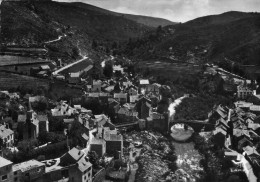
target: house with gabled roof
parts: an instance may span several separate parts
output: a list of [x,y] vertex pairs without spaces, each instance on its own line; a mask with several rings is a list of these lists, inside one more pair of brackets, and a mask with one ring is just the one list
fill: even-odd
[[69,181],[74,182],[92,182],[92,165],[88,160],[88,159],[84,157],[80,159],[76,164],[69,166]]
[[12,147],[14,142],[14,132],[10,129],[5,126],[7,125],[0,125],[0,140],[3,142],[0,142],[3,145],[7,147]]
[[72,165],[76,163],[84,156],[84,152],[83,152],[80,150],[74,147],[62,156],[60,158],[60,165],[64,167],[67,166]]
[[127,93],[115,93],[114,95],[114,99],[121,103],[122,104],[126,103],[127,101]]
[[220,127],[219,126],[226,128],[227,131],[229,127],[228,124],[228,122],[222,118],[221,118],[219,119],[218,119],[216,123],[216,127]]
[[13,179],[13,175],[12,164],[14,163],[0,156],[0,181],[3,182],[1,181],[6,182],[13,182],[14,178]]
[[224,120],[228,120],[229,110],[229,108],[224,107],[220,105],[217,106],[215,105],[212,111],[208,114],[209,122],[210,123],[215,125],[218,119],[223,118]]

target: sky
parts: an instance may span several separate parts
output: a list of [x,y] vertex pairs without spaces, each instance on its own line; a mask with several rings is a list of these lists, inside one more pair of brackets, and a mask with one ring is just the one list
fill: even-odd
[[218,14],[229,11],[259,12],[260,12],[260,0],[55,0],[60,1],[72,2],[79,1],[97,6],[106,9],[117,12],[124,13],[150,16],[164,18],[176,22],[183,22],[194,19],[198,17],[215,14]]

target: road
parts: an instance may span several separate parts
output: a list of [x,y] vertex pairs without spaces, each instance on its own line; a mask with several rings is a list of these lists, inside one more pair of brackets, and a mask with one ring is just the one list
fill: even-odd
[[64,35],[60,36],[56,39],[44,42],[46,44],[48,44],[59,41],[63,38],[67,36],[65,33]]
[[72,66],[81,62],[87,59],[89,57],[84,56],[83,58],[77,61],[67,65],[57,70],[52,73],[54,75],[58,75],[59,73],[60,72],[71,67]]

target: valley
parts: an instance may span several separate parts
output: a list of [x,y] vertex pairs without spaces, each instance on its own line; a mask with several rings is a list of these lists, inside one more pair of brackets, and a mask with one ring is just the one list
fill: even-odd
[[[232,11],[219,14],[200,17],[186,22],[178,23],[161,18],[123,13],[118,13],[81,2],[66,2],[47,0],[1,0],[0,75],[0,149],[3,157],[0,157],[0,172],[3,160],[10,169],[1,179],[26,181],[28,175],[36,181],[76,181],[99,182],[103,181],[154,182],[186,181],[213,182],[256,182],[260,177],[260,120],[260,92],[259,88],[260,74],[260,13]],[[34,173],[24,173],[30,168],[35,169]]]

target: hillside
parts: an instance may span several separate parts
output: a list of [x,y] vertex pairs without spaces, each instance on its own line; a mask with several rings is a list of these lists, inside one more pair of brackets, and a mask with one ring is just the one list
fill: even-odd
[[173,25],[177,23],[161,18],[151,17],[147,16],[137,15],[126,14],[114,12],[91,5],[83,3],[77,2],[74,3],[70,3],[71,6],[76,6],[74,7],[82,8],[87,11],[96,11],[103,14],[111,15],[116,16],[120,16],[127,19],[143,25],[150,27],[155,27],[162,26]]
[[247,65],[252,64],[259,65],[260,53],[260,13],[227,12],[222,14],[203,17],[181,24],[164,27],[146,35],[143,39],[139,39],[128,44],[124,49],[124,53],[138,59],[146,60],[157,59],[164,59],[169,61],[192,62],[211,61],[221,61],[225,58],[239,64]]
[[[133,38],[142,36],[145,32],[153,30],[152,28],[132,21],[121,16],[117,16],[103,12],[99,8],[87,9],[83,6],[77,6],[72,3],[62,3],[51,1],[37,1],[33,2],[23,1],[18,2],[12,1],[3,1],[1,4],[1,35],[3,43],[8,46],[25,47],[44,47],[48,49],[49,57],[53,59],[62,58],[67,62],[77,59],[81,55],[87,55],[89,56],[100,52],[92,49],[92,44],[93,40],[97,40],[99,48],[103,50],[107,42],[111,44],[114,42],[123,41]],[[45,42],[55,40],[59,37],[63,37],[58,41],[46,44]]]
[[[172,24],[172,22],[163,19],[133,15],[126,15],[110,11],[90,5],[82,3],[69,3],[46,0],[44,1],[3,1],[1,5],[1,22],[2,32],[1,30],[2,43],[9,46],[24,47],[34,47],[47,48],[49,57],[53,59],[62,58],[67,62],[70,60],[77,59],[81,55],[88,55],[103,54],[104,52],[109,50],[113,43],[117,45],[118,42],[124,42],[134,38],[140,37],[146,33],[153,30],[155,26],[170,24]],[[58,39],[59,36],[61,39],[57,41],[51,41]],[[93,51],[93,43],[95,40],[94,49]],[[50,41],[51,43],[45,44]]]
[[131,20],[136,21],[138,23],[142,24],[152,27],[164,26],[177,24],[175,22],[171,22],[171,21],[165,19],[152,17],[136,15],[124,14],[123,13],[123,17],[124,17]]
[[156,18],[133,15],[126,15],[109,11],[107,10],[83,3],[64,3],[52,1],[38,1],[30,3],[24,2],[2,2],[2,24],[3,34],[6,42],[16,42],[21,40],[24,38],[28,38],[34,41],[38,42],[41,40],[47,41],[57,37],[64,32],[67,27],[77,30],[85,34],[92,39],[115,41],[124,41],[130,38],[140,37],[146,32],[152,30],[153,27],[169,25],[174,23],[167,20]]

